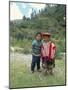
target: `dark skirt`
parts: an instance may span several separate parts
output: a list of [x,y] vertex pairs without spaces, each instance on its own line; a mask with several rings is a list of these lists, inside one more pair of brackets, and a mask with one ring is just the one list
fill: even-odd
[[50,59],[47,57],[43,58],[42,59],[42,67],[45,68],[51,68],[55,67],[55,59]]

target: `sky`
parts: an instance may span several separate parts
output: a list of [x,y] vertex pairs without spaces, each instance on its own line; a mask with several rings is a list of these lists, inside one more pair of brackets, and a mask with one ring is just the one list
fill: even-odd
[[32,9],[33,8],[36,12],[36,13],[40,12],[38,11],[45,8],[43,7],[47,6],[44,4],[30,3],[26,3],[14,2],[10,2],[10,20],[22,19],[24,15],[29,18],[31,17]]

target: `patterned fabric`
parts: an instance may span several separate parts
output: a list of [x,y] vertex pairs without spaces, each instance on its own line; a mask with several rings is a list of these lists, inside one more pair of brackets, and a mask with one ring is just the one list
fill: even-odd
[[40,56],[41,52],[41,49],[42,43],[43,42],[34,40],[32,43],[32,54],[35,56]]
[[42,57],[47,57],[51,59],[53,59],[55,57],[56,47],[54,43],[50,41],[48,42],[44,42],[41,49],[41,53]]
[[46,57],[43,57],[42,60],[42,67],[44,68],[48,68],[46,67],[50,68],[51,66],[51,68],[55,67],[55,61],[54,63],[55,60],[54,59],[50,60],[47,60],[50,58]]

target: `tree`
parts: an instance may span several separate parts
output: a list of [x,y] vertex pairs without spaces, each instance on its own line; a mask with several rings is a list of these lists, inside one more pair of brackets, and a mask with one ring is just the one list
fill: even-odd
[[24,15],[23,18],[24,22],[26,19],[26,17]]

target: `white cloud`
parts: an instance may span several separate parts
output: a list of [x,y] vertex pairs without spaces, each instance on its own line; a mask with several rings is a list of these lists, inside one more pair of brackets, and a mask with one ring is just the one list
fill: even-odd
[[27,15],[27,17],[31,17],[32,9],[33,8],[38,10],[38,11],[44,8],[45,6],[45,4],[41,4],[31,3],[29,4],[31,7],[28,12]]
[[23,5],[22,9],[23,7],[25,10],[26,6],[23,2],[22,7]]
[[10,3],[10,20],[21,19],[22,19],[23,16],[19,9],[16,5],[16,3]]
[[29,12],[27,13],[27,17],[31,17],[32,9],[29,9]]
[[47,5],[43,4],[40,3],[40,4],[35,3],[31,4],[33,3],[29,4],[32,5],[30,6],[37,9],[38,10],[44,9],[43,8]]

